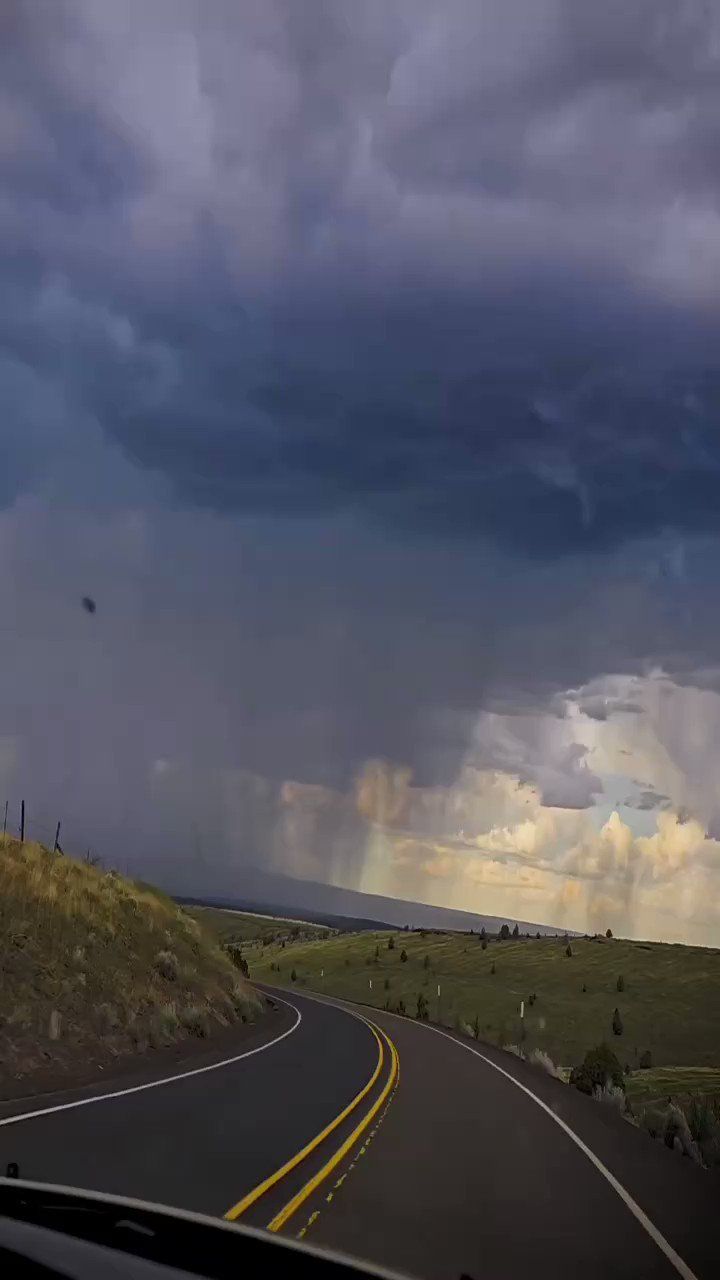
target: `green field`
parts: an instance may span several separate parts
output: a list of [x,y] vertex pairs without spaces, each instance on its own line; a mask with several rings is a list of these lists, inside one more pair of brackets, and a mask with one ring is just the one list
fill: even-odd
[[669,1097],[684,1104],[693,1096],[700,1095],[720,1099],[720,1068],[704,1067],[662,1067],[645,1071],[639,1071],[628,1078],[626,1088],[627,1094],[634,1106],[664,1104]]
[[[520,1001],[525,1001],[524,1049],[541,1048],[563,1067],[580,1061],[588,1047],[606,1039],[623,1063],[635,1071],[644,1052],[652,1053],[652,1067],[720,1067],[720,952],[704,948],[600,938],[571,940],[572,956],[567,957],[565,940],[553,938],[489,941],[484,951],[477,935],[400,932],[341,935],[322,941],[244,947],[252,978],[290,986],[293,968],[299,986],[394,1010],[401,999],[408,1013],[415,1015],[419,992],[428,1000],[430,1018],[458,1028],[471,1027],[477,1017],[480,1038],[498,1044],[517,1044],[521,1041]],[[612,1033],[613,1011],[618,1007],[623,1025],[622,1035]],[[624,979],[624,991],[616,989],[619,975]],[[387,949],[391,935],[396,946]]]
[[294,941],[325,938],[334,932],[328,926],[284,918],[210,907],[185,907],[186,912],[195,918],[202,926],[211,930],[224,943],[244,943],[252,940],[264,943],[269,943],[281,937]]

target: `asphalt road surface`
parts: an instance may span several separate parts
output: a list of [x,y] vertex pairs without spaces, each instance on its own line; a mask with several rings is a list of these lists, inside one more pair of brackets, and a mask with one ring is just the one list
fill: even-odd
[[18,1161],[22,1177],[119,1193],[221,1215],[296,1236],[430,1280],[467,1275],[476,1280],[513,1280],[517,1276],[708,1280],[720,1275],[720,1179],[644,1137],[613,1112],[506,1055],[405,1019],[335,1005],[295,993],[231,1053],[237,1058],[214,1068],[212,1051],[184,1077],[148,1088],[149,1078],[117,1082],[118,1095],[77,1106],[100,1088],[0,1107],[0,1162]]

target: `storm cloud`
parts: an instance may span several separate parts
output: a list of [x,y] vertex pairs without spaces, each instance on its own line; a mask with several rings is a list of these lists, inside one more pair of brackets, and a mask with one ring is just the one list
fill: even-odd
[[[118,849],[130,844],[147,871],[190,858],[188,828],[210,830],[228,865],[267,861],[293,872],[366,883],[368,816],[351,801],[370,760],[386,759],[419,790],[456,789],[466,767],[531,788],[546,809],[595,812],[609,787],[589,730],[652,723],[658,752],[672,752],[683,786],[612,767],[628,810],[646,816],[655,787],[713,827],[714,695],[720,663],[718,560],[720,237],[718,154],[720,21],[713,5],[654,0],[602,8],[576,0],[364,2],[129,3],[14,0],[0,18],[0,395],[3,453],[0,475],[0,580],[6,620],[0,723],[5,788],[67,818],[79,839]],[[702,716],[701,748],[662,711],[669,698],[679,715]],[[323,865],[290,856],[313,829]],[[334,815],[315,831],[306,812],[327,795]]]

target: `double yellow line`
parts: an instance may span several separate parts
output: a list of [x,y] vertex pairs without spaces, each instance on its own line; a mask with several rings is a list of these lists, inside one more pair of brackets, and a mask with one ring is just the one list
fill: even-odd
[[267,1230],[278,1232],[313,1193],[332,1173],[365,1131],[388,1098],[396,1084],[399,1068],[399,1059],[396,1047],[390,1037],[365,1018],[360,1018],[371,1030],[378,1046],[378,1058],[374,1071],[365,1085],[336,1117],[319,1133],[289,1160],[246,1195],[223,1215],[227,1220],[234,1221],[306,1159],[360,1104],[373,1088],[381,1074],[385,1059],[384,1039],[390,1052],[390,1069],[387,1080],[378,1097],[352,1131],[316,1174],[308,1180],[267,1225]]

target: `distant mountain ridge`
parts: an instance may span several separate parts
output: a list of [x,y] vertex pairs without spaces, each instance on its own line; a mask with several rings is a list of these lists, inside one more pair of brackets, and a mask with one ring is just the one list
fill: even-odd
[[317,882],[301,880],[255,868],[244,868],[238,874],[233,891],[229,893],[186,894],[186,900],[200,903],[268,914],[302,914],[304,918],[319,923],[331,923],[338,927],[351,927],[359,930],[388,927],[412,927],[464,931],[485,929],[494,934],[505,922],[512,927],[517,923],[521,932],[576,935],[573,930],[502,916],[486,915],[350,890]]

